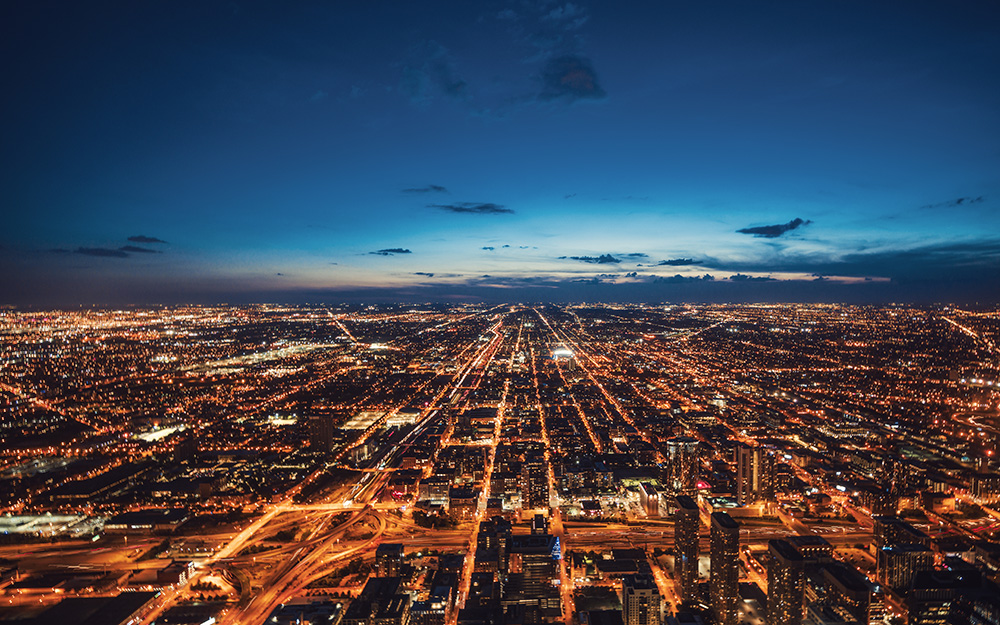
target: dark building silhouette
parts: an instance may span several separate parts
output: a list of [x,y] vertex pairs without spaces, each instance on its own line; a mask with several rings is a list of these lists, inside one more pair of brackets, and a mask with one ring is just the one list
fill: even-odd
[[381,577],[389,577],[401,575],[401,570],[403,563],[404,548],[402,544],[392,543],[383,543],[378,546],[376,551],[375,566],[377,575]]
[[711,567],[709,584],[710,606],[718,625],[735,625],[738,621],[738,606],[739,600],[738,587],[739,565],[738,549],[739,545],[739,524],[724,512],[716,512],[711,515],[710,546]]
[[336,429],[333,415],[313,415],[309,420],[310,450],[326,453],[330,452],[333,448]]
[[803,617],[804,581],[804,559],[795,547],[787,541],[773,538],[769,543],[769,560],[767,576],[768,592],[767,609],[769,625],[799,625]]
[[521,487],[522,509],[549,508],[549,489],[548,472],[543,454],[536,454],[528,454],[525,458],[521,470]]
[[699,534],[700,519],[698,506],[692,497],[685,495],[681,495],[676,498],[675,527],[675,572],[678,594],[682,601],[689,601],[695,599],[695,591],[698,580]]
[[369,625],[373,623],[379,623],[383,625],[406,625],[410,619],[411,600],[409,594],[400,592],[402,581],[400,577],[371,577],[366,583],[358,597],[353,601],[345,612],[341,621],[342,625]]

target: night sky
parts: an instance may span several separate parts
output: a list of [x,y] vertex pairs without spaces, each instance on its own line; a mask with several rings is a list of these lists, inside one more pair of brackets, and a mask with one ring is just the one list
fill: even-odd
[[995,2],[412,2],[30,2],[6,2],[0,10],[0,45],[5,63],[0,129],[3,225],[0,229],[0,304],[30,305],[383,301],[698,301],[997,302],[1000,296],[1000,6]]

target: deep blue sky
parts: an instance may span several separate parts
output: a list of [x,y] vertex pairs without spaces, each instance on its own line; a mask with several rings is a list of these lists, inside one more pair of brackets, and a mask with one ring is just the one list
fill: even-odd
[[998,301],[1000,295],[1000,7],[990,2],[324,2],[32,2],[6,2],[0,12],[5,86],[0,120],[4,225],[0,233],[0,303],[48,305],[237,301],[440,300],[665,300]]

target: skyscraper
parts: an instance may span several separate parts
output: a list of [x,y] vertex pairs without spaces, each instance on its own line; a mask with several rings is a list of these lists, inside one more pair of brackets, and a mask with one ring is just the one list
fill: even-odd
[[529,453],[523,461],[521,475],[521,487],[522,509],[526,510],[542,508],[549,508],[549,493],[548,470],[543,454],[534,454]]
[[378,546],[376,551],[375,564],[376,574],[381,577],[391,577],[401,575],[401,571],[404,557],[404,545],[395,543],[383,543]]
[[519,587],[526,597],[538,598],[543,596],[547,590],[552,588],[552,580],[559,577],[558,566],[559,549],[557,537],[547,534],[530,534],[511,536],[509,551],[510,555],[511,569],[519,573],[520,577],[514,585]]
[[698,471],[699,461],[697,453],[699,443],[696,439],[688,437],[678,437],[667,440],[666,445],[667,457],[662,482],[665,488],[676,494],[694,495],[697,491]]
[[741,443],[736,449],[737,479],[736,495],[739,505],[748,505],[759,500],[773,501],[775,497],[775,472],[776,464],[773,452],[761,446],[752,447]]
[[333,415],[321,414],[309,417],[310,450],[325,453],[331,452],[333,447],[336,429]]
[[622,613],[624,625],[661,625],[661,597],[657,586],[652,576],[648,575],[627,575],[622,578],[622,599],[623,609]]
[[695,598],[695,591],[698,578],[699,532],[699,508],[691,496],[681,495],[676,498],[677,505],[675,515],[675,576],[678,581],[677,587],[679,596],[682,601],[689,601]]
[[716,512],[711,515],[710,548],[711,565],[709,587],[711,609],[719,625],[736,625],[738,618],[738,605],[739,601],[738,588],[739,562],[738,556],[739,538],[739,524],[724,512]]
[[773,539],[768,542],[770,559],[767,574],[768,592],[767,611],[769,625],[799,625],[803,617],[804,575],[804,560],[800,553],[787,541],[779,539]]

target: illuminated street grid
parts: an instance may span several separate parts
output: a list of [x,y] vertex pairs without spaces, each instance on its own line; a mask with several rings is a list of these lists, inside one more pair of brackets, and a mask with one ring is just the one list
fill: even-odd
[[[474,577],[485,571],[499,580],[505,573],[477,558],[481,524],[499,515],[511,521],[513,536],[529,534],[535,514],[545,516],[549,534],[558,538],[560,559],[546,581],[556,599],[536,614],[545,621],[574,623],[585,603],[621,596],[621,582],[611,566],[613,550],[643,549],[639,571],[648,569],[659,589],[665,615],[687,610],[708,615],[708,594],[682,603],[675,582],[671,438],[692,437],[697,448],[694,495],[701,509],[701,582],[708,580],[708,514],[726,509],[741,525],[741,579],[767,594],[767,541],[796,535],[821,537],[832,545],[834,558],[878,584],[873,516],[898,514],[931,542],[939,570],[955,552],[983,568],[974,548],[1000,538],[996,464],[1000,403],[1000,313],[944,308],[810,306],[469,305],[459,306],[168,308],[155,310],[0,312],[0,516],[3,610],[29,617],[69,596],[112,596],[124,589],[151,589],[160,593],[140,611],[145,624],[185,606],[199,607],[225,623],[262,624],[277,607],[297,598],[326,599],[346,607],[372,574],[379,544],[403,545],[403,587],[414,602],[432,602],[431,578],[452,554],[464,554],[443,618],[454,624],[469,602]],[[769,493],[737,506],[736,448],[744,443],[773,456]],[[885,620],[904,618],[906,589],[884,589]],[[191,574],[165,581],[161,571],[173,561]],[[744,620],[757,621],[753,601],[740,605]]]

